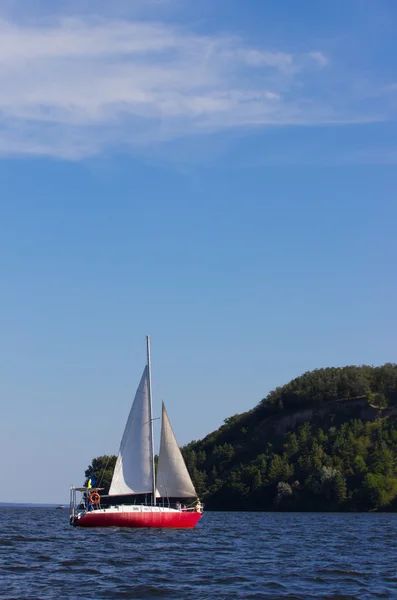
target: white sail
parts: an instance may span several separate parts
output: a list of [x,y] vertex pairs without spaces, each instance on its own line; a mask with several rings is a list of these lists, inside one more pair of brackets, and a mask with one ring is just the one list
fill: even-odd
[[151,426],[149,400],[149,380],[148,367],[145,367],[141,380],[132,405],[122,439],[118,456],[109,492],[109,495],[116,495],[146,493],[152,492],[152,471],[150,431]]
[[161,436],[159,457],[157,475],[157,489],[161,497],[170,497],[183,498],[194,497],[197,495],[180,450],[170,423],[165,407],[163,402],[162,409],[162,419]]

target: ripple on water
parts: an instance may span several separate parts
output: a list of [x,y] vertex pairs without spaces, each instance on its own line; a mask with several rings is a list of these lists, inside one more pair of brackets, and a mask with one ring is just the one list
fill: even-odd
[[248,513],[207,513],[196,529],[188,531],[168,530],[84,530],[70,528],[66,512],[44,509],[2,509],[0,513],[0,598],[9,600],[64,599],[168,598],[173,600],[252,599],[288,599],[367,600],[377,598],[397,598],[397,576],[389,557],[396,555],[397,515],[379,515]]

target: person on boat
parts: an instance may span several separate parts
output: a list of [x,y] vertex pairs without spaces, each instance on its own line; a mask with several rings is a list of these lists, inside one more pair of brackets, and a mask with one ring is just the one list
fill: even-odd
[[181,510],[181,505],[179,501],[176,503],[176,508],[177,510]]
[[185,512],[186,512],[187,508],[185,503],[182,507],[182,511]]
[[196,512],[200,512],[201,514],[202,510],[202,505],[200,501],[201,500],[197,500],[196,507],[195,505]]

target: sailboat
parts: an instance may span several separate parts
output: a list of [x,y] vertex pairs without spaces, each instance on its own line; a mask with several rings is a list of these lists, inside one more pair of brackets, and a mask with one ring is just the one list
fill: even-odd
[[[197,495],[172,429],[167,412],[163,402],[160,447],[157,472],[155,472],[152,407],[150,351],[150,339],[147,335],[147,362],[128,417],[121,443],[108,495],[104,496],[99,493],[104,488],[96,487],[70,487],[70,522],[72,526],[91,527],[126,527],[137,528],[141,527],[168,528],[193,528],[202,517],[203,507]],[[195,499],[192,505],[181,507],[180,499]],[[150,498],[150,503],[136,503],[135,500],[143,497]],[[76,492],[82,492],[81,501],[77,501]],[[123,502],[129,499],[130,503]],[[176,502],[171,504],[170,499]]]

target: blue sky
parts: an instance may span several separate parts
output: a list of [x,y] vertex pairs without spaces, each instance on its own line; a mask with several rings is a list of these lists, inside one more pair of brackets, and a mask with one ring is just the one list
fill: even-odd
[[312,368],[350,364],[381,364],[395,359],[397,285],[395,276],[397,203],[396,46],[397,7],[390,1],[291,2],[222,0],[195,4],[183,0],[83,2],[0,1],[0,182],[0,395],[2,403],[0,434],[2,501],[65,502],[69,484],[80,484],[92,456],[116,453],[131,401],[145,362],[145,334],[152,335],[154,402],[157,415],[163,398],[180,444],[205,436],[231,415],[254,407],[271,389]]

